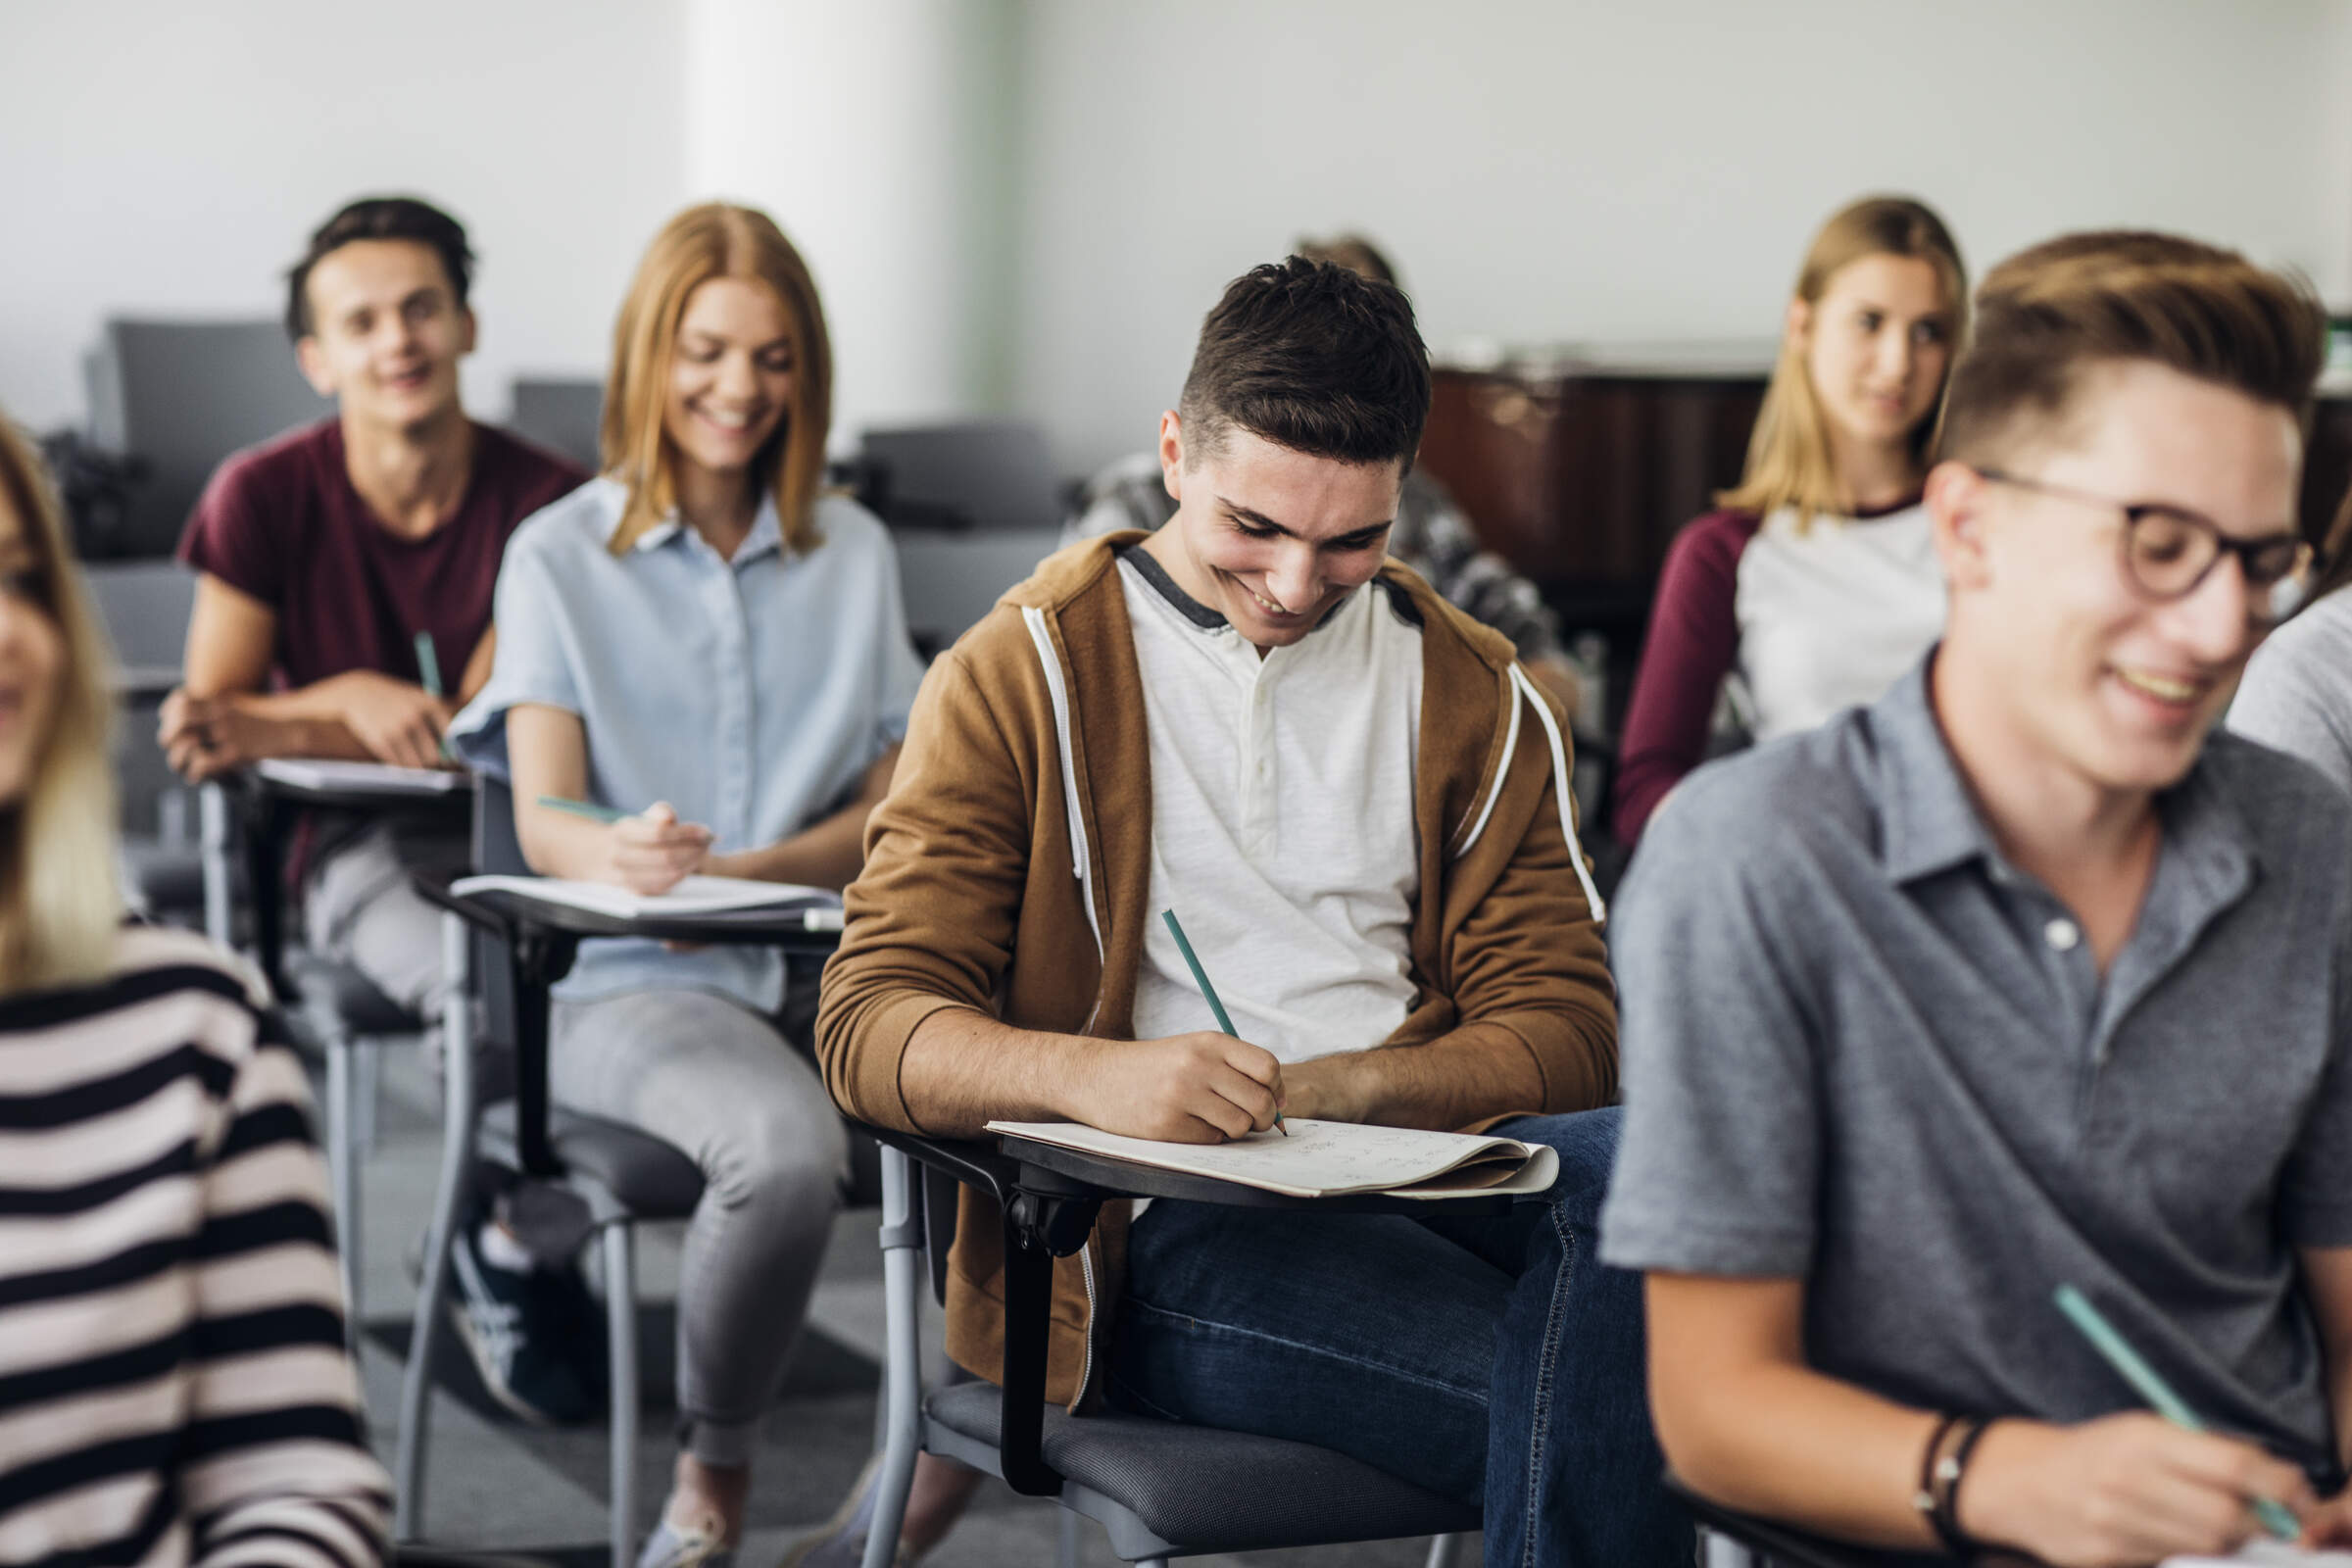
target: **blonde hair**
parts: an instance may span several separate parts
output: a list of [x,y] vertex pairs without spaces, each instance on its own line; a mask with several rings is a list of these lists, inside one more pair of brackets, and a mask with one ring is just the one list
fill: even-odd
[[[1824,415],[1808,369],[1803,335],[1791,331],[1785,336],[1754,426],[1740,484],[1716,496],[1718,506],[1768,515],[1784,508],[1796,508],[1800,528],[1818,513],[1843,513],[1855,504],[1838,482]],[[1880,196],[1857,200],[1831,217],[1814,238],[1799,272],[1792,298],[1811,306],[1819,302],[1835,274],[1853,262],[1882,254],[1932,262],[1940,277],[1951,314],[1950,341],[1956,355],[1967,331],[1968,306],[1965,268],[1953,239],[1939,217],[1923,203],[1907,197]],[[1932,409],[1911,434],[1912,457],[1924,472],[1936,422]]]
[[612,368],[605,393],[600,443],[604,468],[628,488],[627,505],[609,546],[616,557],[670,514],[675,505],[674,452],[665,435],[663,420],[677,331],[689,298],[700,284],[722,276],[761,283],[774,295],[789,319],[794,357],[792,395],[779,428],[752,462],[752,483],[774,498],[787,552],[807,553],[822,542],[814,521],[815,502],[823,476],[831,409],[832,361],[826,324],[811,274],[800,254],[767,216],[754,209],[710,202],[679,213],[654,237],[615,323]]
[[40,742],[23,797],[0,810],[0,996],[95,979],[110,969],[123,911],[118,880],[115,785],[109,750],[113,715],[110,653],[74,563],[66,530],[38,458],[9,420],[0,416],[0,509],[14,515],[34,560],[33,569],[64,648],[50,731]]

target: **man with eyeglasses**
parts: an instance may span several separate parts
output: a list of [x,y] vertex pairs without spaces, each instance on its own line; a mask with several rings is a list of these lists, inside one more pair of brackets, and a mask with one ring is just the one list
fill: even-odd
[[[1996,269],[1979,293],[1977,336],[1955,369],[1927,500],[1951,595],[1946,636],[1923,666],[1872,707],[1693,775],[1646,835],[1614,922],[1628,1123],[1603,1225],[1603,1260],[1646,1272],[1652,1413],[1667,1456],[1689,1485],[1724,1503],[1885,1548],[2019,1552],[2051,1564],[2132,1564],[2232,1550],[2279,1519],[2310,1543],[2352,1542],[2352,1507],[2340,1493],[2352,1384],[2352,800],[2305,764],[2215,729],[2248,656],[2301,590],[2310,553],[2295,533],[2297,479],[2325,316],[2307,288],[2212,247],[2153,234],[2088,234],[2042,244]],[[2076,1288],[2207,1430],[2163,1422],[2053,1299]]]

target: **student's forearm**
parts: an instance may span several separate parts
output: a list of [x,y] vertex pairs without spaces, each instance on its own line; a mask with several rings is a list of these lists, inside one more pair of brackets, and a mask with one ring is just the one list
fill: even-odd
[[1495,1024],[1470,1024],[1425,1044],[1390,1046],[1319,1058],[1286,1068],[1285,1081],[1292,1099],[1291,1113],[1311,1118],[1449,1131],[1503,1113],[1538,1110],[1545,1103],[1543,1077],[1528,1047],[1512,1032]]
[[801,833],[758,849],[714,857],[707,868],[710,873],[842,890],[857,877],[863,863],[863,839],[869,816],[887,796],[901,748],[892,746],[866,769],[855,800]]
[[535,796],[516,802],[517,838],[527,866],[538,875],[573,880],[609,880],[611,873],[611,848],[605,824],[538,805]]
[[862,840],[871,804],[860,800],[794,836],[760,848],[713,857],[707,868],[712,874],[806,885],[840,890],[856,877],[862,861]]
[[339,710],[310,695],[316,688],[282,693],[237,693],[225,695],[243,716],[253,721],[260,756],[365,760],[371,756],[342,721]]
[[900,1065],[900,1091],[921,1128],[936,1137],[978,1137],[989,1120],[1084,1120],[1073,1090],[1091,1075],[1093,1061],[1107,1043],[1085,1037],[1015,1028],[977,1010],[956,1006],[931,1013],[909,1035]]
[[[1657,1432],[1671,1468],[1699,1493],[1734,1509],[1799,1521],[1811,1529],[1876,1544],[1912,1549],[1936,1549],[1933,1530],[1912,1504],[1922,1452],[1939,1417],[1902,1406],[1803,1367],[1772,1364],[1747,1367],[1733,1375],[1717,1368],[1702,1392],[1686,1384],[1675,1398],[1656,1400]],[[1997,1431],[1987,1434],[1979,1454],[2004,1436]]]

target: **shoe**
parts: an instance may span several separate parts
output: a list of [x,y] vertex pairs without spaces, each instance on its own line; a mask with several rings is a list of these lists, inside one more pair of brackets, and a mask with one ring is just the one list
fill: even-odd
[[715,1515],[708,1515],[682,1531],[671,1524],[665,1513],[645,1543],[637,1559],[636,1568],[734,1568],[735,1549],[723,1543],[723,1528]]
[[594,1418],[602,1408],[592,1381],[581,1373],[579,1362],[588,1358],[601,1373],[603,1358],[581,1356],[578,1310],[567,1303],[566,1278],[584,1301],[588,1294],[575,1269],[512,1270],[491,1262],[480,1252],[478,1223],[468,1223],[453,1241],[449,1306],[459,1338],[472,1359],[486,1391],[505,1408],[526,1422],[544,1426],[578,1424]]
[[[861,1568],[874,1511],[881,1455],[871,1457],[832,1520],[788,1548],[777,1568]],[[902,1540],[892,1557],[893,1568],[913,1568],[914,1560]]]

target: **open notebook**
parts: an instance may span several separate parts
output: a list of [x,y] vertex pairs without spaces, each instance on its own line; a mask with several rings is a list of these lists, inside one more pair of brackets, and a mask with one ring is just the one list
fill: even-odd
[[451,891],[461,897],[487,892],[504,892],[538,901],[626,919],[732,914],[784,915],[799,910],[805,930],[841,930],[840,896],[829,890],[800,885],[719,876],[689,875],[663,895],[642,895],[612,884],[519,875],[480,875],[453,882]]
[[1214,1178],[1300,1198],[1371,1193],[1434,1200],[1489,1194],[1537,1194],[1547,1190],[1558,1177],[1557,1155],[1551,1148],[1505,1139],[1292,1118],[1284,1122],[1291,1136],[1270,1130],[1219,1145],[1194,1145],[1130,1138],[1068,1122],[989,1122],[987,1130],[1163,1169]]
[[462,771],[404,767],[380,762],[333,760],[274,759],[256,762],[255,771],[264,778],[303,789],[344,791],[360,794],[436,796],[470,787],[471,776]]

